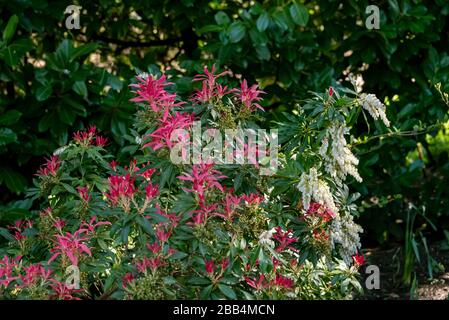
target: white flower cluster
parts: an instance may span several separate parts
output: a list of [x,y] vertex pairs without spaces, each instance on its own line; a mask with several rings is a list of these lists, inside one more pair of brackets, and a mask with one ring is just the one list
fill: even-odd
[[358,100],[359,104],[370,113],[370,115],[376,120],[378,119],[382,120],[384,124],[388,127],[390,126],[390,123],[386,116],[386,106],[373,94],[364,94],[363,92]]
[[269,247],[274,248],[275,244],[273,240],[272,239],[273,234],[276,232],[275,228],[270,229],[272,230],[268,230],[261,233],[259,237],[259,244],[261,245],[265,245]]
[[312,199],[316,202],[321,204],[325,206],[329,209],[334,213],[337,214],[338,210],[333,199],[333,197],[329,187],[325,181],[319,179],[318,174],[316,168],[311,168],[309,174],[303,172],[300,178],[300,181],[297,186],[298,189],[302,194],[303,205],[305,210],[308,210],[310,203]]
[[53,155],[58,155],[58,156],[62,154],[68,147],[69,146],[63,146],[57,149],[53,152]]
[[357,253],[359,248],[361,247],[359,233],[363,232],[363,229],[353,221],[352,215],[348,214],[340,216],[332,221],[330,228],[330,238],[333,249],[337,248],[340,255],[347,264],[350,265],[352,261],[352,256]]
[[357,93],[361,93],[363,90],[363,86],[365,82],[364,83],[363,77],[359,74],[355,75],[351,73],[351,75],[350,73],[346,79],[347,80],[349,80],[354,87],[354,88]]
[[[341,186],[347,175],[351,175],[359,182],[363,181],[358,172],[357,167],[359,160],[356,158],[348,147],[344,135],[349,133],[349,129],[342,124],[338,125],[335,124],[328,129],[325,137],[323,138],[319,153],[323,158],[325,162],[325,170],[334,178],[337,185]],[[332,139],[330,151],[329,151],[329,139]]]

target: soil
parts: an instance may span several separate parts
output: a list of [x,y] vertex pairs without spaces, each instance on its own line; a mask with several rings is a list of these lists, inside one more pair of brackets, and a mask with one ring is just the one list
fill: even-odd
[[[407,300],[411,299],[426,300],[444,300],[449,299],[449,251],[442,251],[440,247],[436,245],[430,248],[431,256],[437,261],[437,265],[433,273],[433,278],[429,277],[426,261],[420,264],[416,263],[415,271],[416,277],[416,282],[414,287],[410,285],[406,286],[402,283],[402,256],[401,248],[382,249],[376,248],[364,250],[366,262],[365,267],[372,264],[379,266],[380,276],[380,288],[368,290],[364,287],[364,294],[358,299],[367,300]],[[365,270],[363,267],[361,271],[363,278],[362,284],[364,284],[366,277],[371,274],[365,274]],[[426,258],[425,253],[421,258]]]

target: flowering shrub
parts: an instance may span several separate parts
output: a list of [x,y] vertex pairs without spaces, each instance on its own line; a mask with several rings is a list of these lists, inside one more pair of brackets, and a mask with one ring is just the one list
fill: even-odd
[[[27,195],[40,203],[41,210],[27,220],[17,221],[7,229],[0,229],[1,233],[9,242],[9,246],[0,250],[0,296],[9,299],[22,298],[31,299],[296,299],[349,298],[362,289],[358,281],[358,269],[364,262],[360,249],[359,234],[362,230],[354,221],[356,195],[350,195],[346,180],[362,181],[357,169],[357,161],[345,137],[358,114],[364,110],[387,125],[384,106],[374,97],[343,88],[316,95],[293,114],[285,114],[286,119],[278,124],[281,145],[279,149],[280,169],[273,175],[259,176],[258,163],[229,164],[215,163],[206,158],[192,164],[173,164],[171,156],[181,140],[188,146],[193,143],[189,134],[178,134],[192,129],[194,121],[200,121],[203,127],[216,129],[239,128],[259,129],[263,123],[262,91],[243,80],[239,88],[231,88],[220,83],[220,78],[232,75],[229,71],[216,74],[214,67],[193,79],[201,84],[190,100],[180,101],[165,76],[140,75],[134,85],[137,107],[134,136],[124,137],[130,142],[120,156],[126,153],[133,155],[131,161],[123,161],[110,155],[107,150],[108,140],[93,126],[74,134],[71,142],[58,150],[49,158],[36,175],[35,186]],[[247,156],[251,148],[249,142],[242,141]],[[181,150],[184,159],[190,155]],[[256,156],[260,158],[260,150],[256,148]]]

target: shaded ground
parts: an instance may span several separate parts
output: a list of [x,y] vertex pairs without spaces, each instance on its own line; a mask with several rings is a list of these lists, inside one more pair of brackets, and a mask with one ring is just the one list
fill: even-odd
[[[440,251],[437,245],[431,248],[431,256],[439,263],[434,270],[433,279],[430,279],[427,270],[427,263],[422,263],[415,268],[416,276],[416,284],[414,288],[402,285],[401,281],[402,275],[402,270],[401,257],[402,253],[400,248],[395,248],[387,250],[377,249],[368,249],[364,251],[367,262],[365,266],[371,264],[378,265],[380,272],[380,289],[365,290],[364,295],[358,299],[401,300],[416,299],[431,300],[440,300],[449,299],[449,251]],[[360,271],[364,277],[363,282],[364,285],[366,277],[370,275],[365,273],[365,268]]]

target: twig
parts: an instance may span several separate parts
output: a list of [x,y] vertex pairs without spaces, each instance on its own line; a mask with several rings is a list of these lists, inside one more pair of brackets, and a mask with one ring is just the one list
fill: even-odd
[[92,39],[110,43],[116,44],[123,47],[145,47],[164,46],[174,44],[179,42],[182,41],[182,38],[177,38],[158,40],[154,40],[146,42],[136,41],[129,41],[111,38],[100,35],[93,35]]

